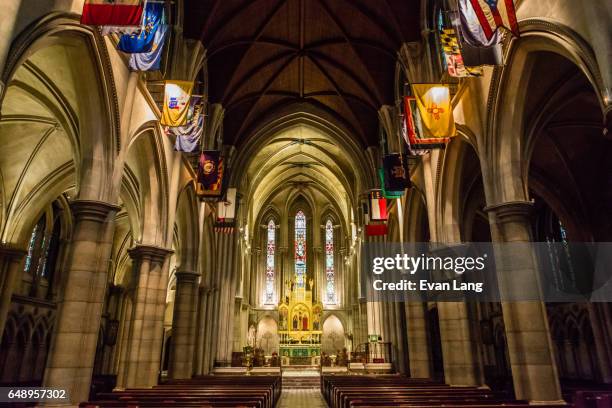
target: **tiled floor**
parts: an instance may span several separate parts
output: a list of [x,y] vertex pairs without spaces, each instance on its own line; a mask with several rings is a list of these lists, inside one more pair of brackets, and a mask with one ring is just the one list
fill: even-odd
[[318,388],[312,389],[283,389],[279,403],[276,408],[327,408],[327,405],[323,399]]

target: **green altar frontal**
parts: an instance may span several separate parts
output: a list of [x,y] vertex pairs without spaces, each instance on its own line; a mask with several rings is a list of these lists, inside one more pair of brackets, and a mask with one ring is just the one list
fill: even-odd
[[280,345],[280,355],[290,357],[308,357],[319,356],[321,351],[320,345],[308,345],[310,346],[302,345]]

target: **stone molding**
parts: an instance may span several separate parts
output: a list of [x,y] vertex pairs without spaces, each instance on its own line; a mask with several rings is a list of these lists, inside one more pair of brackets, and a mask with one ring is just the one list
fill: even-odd
[[494,214],[498,220],[502,222],[513,221],[518,219],[522,220],[529,217],[533,211],[533,202],[529,201],[511,201],[505,203],[495,204],[484,208],[484,212],[489,212]]
[[175,272],[175,276],[178,284],[179,280],[182,283],[196,282],[197,280],[200,276],[200,274],[194,271],[180,270],[179,270]]
[[163,263],[168,255],[174,254],[173,250],[161,247],[150,245],[138,245],[134,247],[127,250],[131,259],[141,261],[144,259],[147,259],[157,263]]
[[122,207],[101,201],[89,200],[78,200],[78,199],[71,202],[71,209],[74,216],[77,221],[90,221],[104,223],[111,212],[118,212]]

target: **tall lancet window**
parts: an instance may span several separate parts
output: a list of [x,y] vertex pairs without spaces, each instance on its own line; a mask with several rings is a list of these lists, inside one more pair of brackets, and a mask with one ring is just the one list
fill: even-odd
[[268,224],[267,229],[267,247],[266,270],[265,302],[267,304],[274,304],[275,268],[275,242],[276,226],[274,220],[271,219]]
[[334,229],[332,221],[328,219],[325,226],[325,243],[326,287],[326,304],[336,304],[335,279],[334,256]]
[[296,213],[295,220],[295,268],[296,288],[300,289],[305,287],[306,267],[306,218],[304,212],[300,210]]

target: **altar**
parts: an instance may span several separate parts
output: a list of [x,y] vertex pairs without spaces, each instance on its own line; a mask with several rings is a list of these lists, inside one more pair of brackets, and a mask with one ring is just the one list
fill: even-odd
[[288,296],[278,305],[279,325],[279,344],[280,356],[291,365],[311,365],[314,358],[318,359],[321,354],[322,329],[321,320],[323,308],[321,303],[313,303],[312,296],[312,287],[313,283],[311,279],[307,285],[296,285],[294,281],[286,281]]

